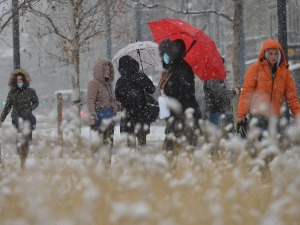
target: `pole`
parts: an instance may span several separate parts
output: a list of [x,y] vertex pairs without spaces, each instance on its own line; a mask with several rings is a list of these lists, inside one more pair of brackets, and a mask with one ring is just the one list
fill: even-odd
[[[287,34],[287,25],[286,6],[286,0],[277,0],[277,5],[278,23],[278,40],[282,47],[287,61],[288,61],[288,53]],[[290,119],[290,115],[286,101],[284,102],[286,109],[284,115],[284,116],[288,121],[289,123]]]
[[106,27],[107,31],[106,32],[107,48],[107,58],[110,59],[112,58],[112,44],[111,33],[111,29],[110,12],[110,7],[109,0],[106,0],[105,3],[106,10],[105,11]]
[[13,18],[12,16],[13,28],[13,46],[14,64],[14,68],[20,68],[20,48],[19,31],[19,23],[18,0],[12,0],[12,10]]
[[60,158],[64,157],[63,156],[63,139],[62,122],[62,103],[63,105],[62,97],[62,93],[57,93],[57,126],[58,136],[57,134],[58,139],[58,143],[61,147],[61,150],[59,154]]
[[245,42],[244,25],[244,8],[244,4],[241,9],[241,15],[240,32],[240,57],[241,67],[240,65],[242,78],[241,84],[243,84],[244,80],[245,72],[246,72],[245,59]]
[[141,7],[139,3],[136,3],[135,12],[135,16],[136,32],[136,41],[141,41]]
[[4,169],[4,161],[2,159],[2,152],[1,151],[3,137],[2,139],[3,136],[2,135],[2,130],[0,127],[0,164],[2,168],[3,171]]
[[288,50],[287,37],[287,25],[286,6],[286,0],[277,0],[277,4],[278,22],[278,40],[282,47],[283,48],[286,59],[288,58],[288,53],[287,55]]

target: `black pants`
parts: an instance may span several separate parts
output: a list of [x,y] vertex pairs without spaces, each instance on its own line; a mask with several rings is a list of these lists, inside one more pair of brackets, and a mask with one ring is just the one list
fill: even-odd
[[163,150],[173,150],[175,144],[180,145],[182,145],[185,141],[187,145],[192,146],[196,146],[197,144],[197,139],[196,130],[199,129],[195,119],[193,119],[194,121],[192,126],[188,123],[184,117],[178,118],[176,118],[172,116],[167,119],[166,120],[166,125],[165,134],[166,136],[163,145]]
[[[257,119],[257,122],[256,127],[260,129],[260,134],[259,139],[260,141],[263,137],[263,133],[264,131],[268,131],[269,127],[270,117],[254,115],[250,115],[250,120],[255,119],[253,118]],[[279,122],[279,117],[278,120],[276,124],[275,125],[276,132],[280,132],[281,135],[283,135],[285,129],[281,128],[280,129]]]
[[146,135],[148,135],[143,132],[139,132],[139,133],[135,135],[135,134],[130,133],[129,135],[128,133],[127,142],[127,146],[130,148],[135,148],[136,146],[136,140],[138,144],[138,146],[142,147],[145,146],[146,146],[147,142],[146,141]]
[[[147,142],[146,141],[146,137],[150,132],[150,125],[146,124],[140,125],[142,124],[136,124],[134,130],[128,129],[128,135],[127,142],[127,146],[131,148],[135,148],[136,146],[136,140],[138,145],[138,146],[143,147],[141,146],[146,146]],[[139,128],[139,129],[136,128],[140,127]]]
[[[19,122],[18,124],[14,119],[12,122],[13,126],[15,126],[18,131],[17,140],[16,139],[17,152],[19,155],[21,162],[21,168],[25,169],[25,162],[28,156],[29,152],[29,146],[32,140],[32,130],[29,125],[29,133],[26,129],[26,132],[24,132],[25,130],[23,127],[19,126]],[[23,125],[25,124],[24,122]]]
[[114,129],[114,125],[113,123],[109,125],[108,126],[106,129],[101,128],[101,126],[91,126],[91,129],[97,131],[99,135],[99,136],[103,134],[103,144],[108,145],[110,145],[112,148],[113,144]]

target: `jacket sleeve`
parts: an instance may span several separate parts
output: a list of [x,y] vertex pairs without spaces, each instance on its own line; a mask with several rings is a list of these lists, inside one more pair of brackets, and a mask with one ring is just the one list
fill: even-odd
[[91,116],[96,115],[96,104],[97,92],[97,88],[95,83],[91,81],[91,82],[88,83],[87,98],[87,105],[88,111]]
[[208,81],[208,87],[216,97],[216,98],[220,100],[219,102],[227,102],[228,98],[228,92],[226,88],[225,82],[221,82],[220,80],[214,79],[216,80],[212,80]]
[[35,90],[33,89],[32,88],[32,92],[31,107],[31,111],[35,110],[38,106],[39,105],[39,101]]
[[247,115],[249,113],[250,109],[251,100],[254,92],[257,85],[258,68],[256,67],[260,66],[256,63],[249,68],[245,75],[244,83],[242,88],[241,95],[240,94],[238,109],[238,114],[237,112],[238,117],[242,117]]
[[290,71],[288,71],[287,80],[286,78],[285,93],[285,97],[287,101],[288,105],[292,112],[294,116],[294,117],[299,116],[300,116],[300,105],[298,99],[297,92],[296,94],[296,89],[293,78],[292,77]]
[[138,80],[140,84],[147,93],[152,94],[154,93],[156,89],[153,83],[149,78],[148,76],[143,73],[141,74],[139,74],[139,78]]
[[5,122],[4,121],[6,117],[9,113],[12,107],[13,103],[12,95],[11,92],[9,92],[7,98],[5,106],[1,114],[1,122]]

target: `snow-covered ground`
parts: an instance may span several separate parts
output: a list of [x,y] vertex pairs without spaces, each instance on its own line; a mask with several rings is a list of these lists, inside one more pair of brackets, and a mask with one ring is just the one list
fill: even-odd
[[[246,151],[247,142],[236,136],[220,141],[221,159],[213,162],[209,153],[216,140],[216,132],[212,129],[208,128],[205,142],[198,146],[193,153],[180,151],[178,157],[170,158],[161,149],[164,132],[164,125],[153,125],[147,139],[149,147],[143,151],[126,148],[126,137],[120,134],[118,125],[115,130],[115,142],[111,167],[102,160],[97,161],[88,155],[72,152],[72,139],[68,135],[67,125],[64,131],[65,138],[63,158],[58,155],[62,147],[57,144],[57,133],[55,121],[50,118],[38,117],[38,125],[34,133],[34,143],[31,147],[26,170],[21,172],[15,148],[14,132],[8,119],[1,127],[2,152],[5,168],[0,168],[0,225],[27,225],[31,224],[62,225],[142,224],[149,225],[208,224],[219,225],[245,224],[278,225],[300,224],[300,167],[299,132],[297,128],[287,131],[289,138],[294,144],[281,151],[275,141],[270,136],[262,145],[261,154],[256,158],[249,157]],[[276,156],[270,164],[271,179],[266,182],[261,182],[261,167],[264,155],[275,152]],[[90,142],[90,132],[88,127],[82,127],[81,136],[85,142]],[[229,160],[234,152],[238,158],[233,162]],[[81,146],[88,151],[88,143]]]

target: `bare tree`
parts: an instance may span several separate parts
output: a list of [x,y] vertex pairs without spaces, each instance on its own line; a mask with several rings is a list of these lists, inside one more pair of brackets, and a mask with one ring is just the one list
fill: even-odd
[[[13,17],[11,5],[11,0],[3,0],[1,1],[0,2],[0,6],[2,6],[2,8],[0,8],[0,33],[9,25]],[[24,1],[20,3],[18,7],[18,12],[20,9],[23,13],[26,10],[29,5],[35,4],[39,2],[41,0],[24,0]],[[21,15],[22,17],[22,14]]]
[[[107,28],[107,24],[111,24],[106,19],[112,20],[120,2],[114,0],[110,1],[110,7],[113,7],[110,11],[109,18],[105,12],[107,9],[106,0],[51,0],[47,2],[42,1],[33,7],[29,6],[28,10],[31,14],[30,24],[32,33],[36,34],[45,52],[55,58],[60,62],[70,67],[73,93],[73,105],[72,110],[78,122],[80,118],[80,110],[82,103],[80,96],[80,63],[82,53],[89,51],[90,46],[93,41],[97,39],[105,39]],[[75,136],[78,137],[80,132],[80,124],[75,132]],[[51,41],[50,48],[49,48],[46,43]],[[56,48],[52,48],[54,44]]]
[[67,75],[71,78],[73,93],[72,110],[75,116],[75,125],[73,131],[77,146],[79,145],[80,123],[80,115],[81,107],[83,103],[80,94],[80,68],[83,55],[88,54],[94,42],[103,39],[105,40],[108,21],[113,19],[118,8],[121,5],[118,0],[114,0],[110,1],[110,13],[105,15],[107,8],[105,5],[106,0],[44,0],[40,1],[31,1],[26,3],[26,11],[23,12],[24,16],[20,28],[25,32],[31,34],[32,40],[35,48],[28,51],[28,53],[35,51],[39,55],[39,60],[43,60],[40,56],[47,57],[52,60],[57,60],[59,66],[68,66]]

